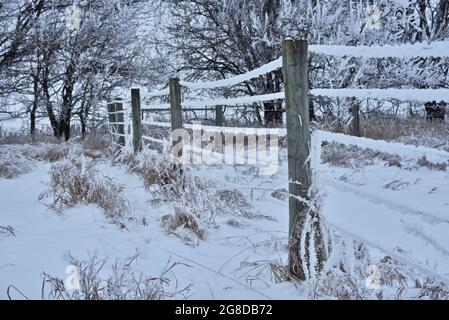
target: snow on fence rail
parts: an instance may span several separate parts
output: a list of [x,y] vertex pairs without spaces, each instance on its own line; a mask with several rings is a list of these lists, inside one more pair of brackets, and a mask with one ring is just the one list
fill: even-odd
[[321,147],[322,142],[333,142],[347,145],[351,145],[359,147],[363,149],[370,149],[390,154],[398,155],[405,158],[418,160],[421,158],[425,157],[430,161],[437,163],[445,163],[449,161],[449,152],[432,148],[384,141],[357,137],[341,134],[317,130],[313,134],[313,144],[317,144]]
[[311,45],[309,49],[311,53],[330,55],[337,57],[344,57],[349,56],[353,57],[376,58],[402,58],[407,59],[421,57],[449,57],[449,42],[440,41],[440,42],[393,45],[375,46],[355,46],[333,45]]
[[212,89],[216,88],[223,87],[233,86],[258,77],[279,69],[282,68],[282,57],[258,68],[248,72],[231,78],[213,81],[195,83],[191,82],[181,81],[180,84],[184,86],[194,90],[201,89]]
[[[426,147],[400,143],[358,137],[337,133],[317,130],[313,132],[312,144],[317,144],[321,146],[322,142],[334,142],[346,145],[352,145],[364,149],[369,149],[390,154],[394,154],[405,158],[418,160],[425,156],[429,161],[444,163],[449,161],[449,152],[442,150]],[[287,128],[253,128],[231,127],[224,127],[186,124],[182,126],[187,129],[195,129],[210,133],[217,133],[235,135],[241,134],[246,135],[273,135],[283,137],[287,135]],[[142,121],[143,124],[161,127],[170,128],[171,124],[167,122]]]
[[278,100],[282,100],[286,97],[284,92],[275,93],[262,95],[249,96],[245,96],[234,98],[224,99],[226,98],[219,99],[215,99],[191,101],[186,101],[182,103],[182,106],[188,108],[196,108],[212,106],[219,105],[226,106],[230,106],[247,105],[259,102],[273,101]]
[[449,101],[449,89],[312,89],[311,94],[315,96],[323,96],[333,98],[351,98],[365,99],[369,98],[386,100],[387,99],[393,99],[424,102],[429,101]]
[[[449,101],[449,89],[378,89],[374,88],[372,89],[313,89],[309,91],[312,96],[322,96],[332,98],[336,98],[381,99],[383,100],[392,99],[425,102],[430,101]],[[285,99],[285,92],[279,92],[270,94],[251,96],[245,96],[226,99],[227,98],[215,99],[189,100],[182,103],[183,110],[188,111],[189,108],[198,108],[209,107],[218,105],[223,106],[230,106],[249,105],[255,103],[280,100]],[[158,110],[166,109],[168,112],[171,104],[157,104],[152,107]],[[150,108],[146,110],[152,110]]]

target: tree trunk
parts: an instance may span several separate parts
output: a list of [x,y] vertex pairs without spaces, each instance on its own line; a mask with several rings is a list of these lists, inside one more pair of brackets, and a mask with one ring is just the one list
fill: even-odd
[[48,117],[55,137],[59,137],[59,127],[58,122],[56,118],[50,98],[49,85],[49,79],[48,77],[49,73],[49,69],[48,62],[44,69],[42,77],[42,88],[43,94],[45,101],[45,105]]
[[430,32],[428,24],[426,12],[427,8],[427,0],[418,0],[417,5],[418,5],[420,20],[420,29],[418,33],[417,40],[418,41],[423,41],[430,38]]
[[38,76],[33,75],[33,102],[32,107],[30,113],[30,133],[34,140],[36,128],[36,114],[37,108],[39,101],[38,80],[39,82]]
[[435,37],[437,38],[441,36],[443,31],[448,28],[449,20],[449,0],[440,0],[437,10],[435,21]]
[[86,122],[86,118],[82,112],[80,115],[81,130],[82,140],[84,141],[86,137],[86,131],[87,127]]
[[73,104],[74,77],[75,69],[73,59],[69,64],[66,69],[64,86],[63,91],[63,102],[60,119],[59,128],[59,138],[63,138],[67,142],[71,136],[70,127],[72,114]]
[[[268,127],[273,127],[278,124],[282,123],[282,113],[277,102],[264,102],[264,115],[265,125]],[[266,93],[274,93],[280,91],[280,90],[277,91],[279,84],[279,77],[272,73],[266,76],[266,81],[265,85]]]

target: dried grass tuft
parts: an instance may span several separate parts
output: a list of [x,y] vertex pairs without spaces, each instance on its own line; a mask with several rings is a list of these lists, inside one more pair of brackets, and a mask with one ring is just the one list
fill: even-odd
[[443,283],[438,282],[432,279],[426,278],[422,284],[418,283],[417,283],[420,288],[420,292],[418,296],[416,297],[419,299],[442,300],[449,300],[449,288]]
[[328,143],[324,145],[322,153],[322,161],[330,165],[340,167],[356,169],[360,169],[370,165],[374,165],[376,160],[385,162],[386,166],[393,167],[402,167],[401,161],[402,159],[398,156],[367,149],[362,149],[358,147],[335,143]]
[[134,269],[134,265],[138,257],[136,256],[123,260],[117,260],[112,266],[112,274],[104,277],[106,260],[102,260],[95,256],[86,261],[81,261],[69,255],[68,263],[74,267],[76,272],[75,277],[79,283],[80,289],[70,290],[66,286],[63,280],[44,273],[42,289],[42,299],[61,300],[161,300],[169,298],[177,298],[186,299],[191,287],[191,284],[179,290],[176,278],[168,276],[180,264],[169,261],[159,277],[149,277],[141,273],[137,273]]
[[424,156],[417,162],[418,166],[423,167],[425,167],[431,170],[446,171],[448,167],[449,164],[447,163],[435,163],[431,162]]
[[161,224],[168,233],[173,234],[177,236],[187,243],[191,245],[196,245],[199,240],[205,240],[207,232],[204,228],[201,228],[197,218],[191,214],[184,212],[179,208],[175,208],[175,215],[167,215],[161,218]]
[[61,213],[65,210],[76,206],[79,204],[92,204],[96,205],[104,210],[106,216],[111,219],[119,219],[124,217],[126,213],[130,211],[130,205],[124,194],[124,186],[117,183],[111,178],[100,174],[96,168],[96,164],[93,160],[83,156],[69,155],[69,157],[52,165],[50,173],[50,179],[49,188],[41,194],[39,200],[50,199],[48,206],[56,212]]

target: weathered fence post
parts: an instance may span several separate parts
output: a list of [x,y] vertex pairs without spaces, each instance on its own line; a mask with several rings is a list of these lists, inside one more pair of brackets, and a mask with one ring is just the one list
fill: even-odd
[[289,204],[289,268],[291,273],[300,280],[306,279],[302,258],[304,254],[301,250],[301,234],[303,230],[308,212],[307,200],[309,199],[309,189],[311,185],[311,172],[309,158],[311,143],[309,106],[308,85],[308,45],[306,40],[285,40],[283,44],[283,70],[284,74],[287,122],[288,148],[289,188],[290,197]]
[[354,136],[359,137],[361,136],[360,125],[360,105],[358,100],[354,98],[351,102],[352,123],[351,126],[351,134]]
[[140,89],[136,88],[131,89],[132,114],[133,136],[133,145],[134,153],[136,154],[142,150],[142,129],[141,106],[141,102]]
[[172,131],[179,129],[183,127],[181,103],[181,91],[180,80],[177,78],[171,78],[169,81],[169,91],[171,110],[171,121]]
[[123,109],[123,102],[119,101],[115,102],[116,122],[116,131],[119,136],[118,143],[121,146],[126,146],[125,131],[125,125],[124,123],[125,119]]
[[215,125],[220,127],[223,126],[224,122],[224,119],[223,106],[216,106],[216,118]]

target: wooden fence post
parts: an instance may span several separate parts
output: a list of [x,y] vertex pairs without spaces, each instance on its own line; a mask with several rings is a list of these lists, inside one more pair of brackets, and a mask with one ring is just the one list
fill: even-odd
[[216,106],[216,120],[215,125],[220,127],[224,125],[224,119],[223,106]]
[[141,102],[140,89],[134,88],[136,89],[131,89],[132,111],[133,133],[133,145],[134,153],[136,154],[142,150],[142,127],[141,106]]
[[289,268],[291,273],[300,280],[306,280],[305,271],[303,268],[303,257],[305,253],[301,251],[301,234],[305,224],[308,211],[307,201],[309,198],[309,189],[311,185],[310,152],[311,145],[310,122],[308,83],[308,45],[306,40],[285,40],[283,43],[283,66],[285,89],[287,120],[288,150],[289,191],[290,195],[289,206]]
[[115,106],[116,118],[116,122],[117,134],[119,135],[118,144],[121,146],[126,146],[125,131],[125,127],[124,123],[125,119],[123,111],[123,103],[119,101],[116,101]]
[[[179,78],[170,78],[169,83],[169,93],[171,109],[171,124],[172,132],[183,127],[182,115],[181,96],[181,89],[180,82]],[[178,141],[173,141],[174,146]]]
[[360,125],[360,105],[358,100],[354,98],[351,102],[352,123],[351,126],[351,134],[354,136],[359,137],[361,136]]
[[169,81],[169,91],[171,110],[171,120],[172,130],[179,129],[183,127],[181,103],[181,91],[180,80],[177,78],[171,78]]

